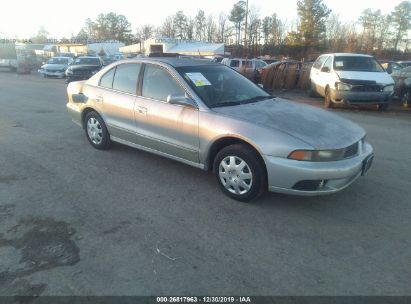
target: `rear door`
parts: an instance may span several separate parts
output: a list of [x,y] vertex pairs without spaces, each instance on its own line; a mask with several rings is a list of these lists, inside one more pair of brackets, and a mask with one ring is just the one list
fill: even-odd
[[137,131],[136,124],[134,117],[134,108],[136,100],[138,78],[141,70],[141,64],[137,63],[119,64],[101,77],[99,85],[99,90],[95,97],[96,105],[99,109],[107,126],[109,132],[111,136],[132,142],[136,141],[135,135]]
[[198,163],[198,152],[199,148],[198,131],[198,109],[168,103],[167,98],[169,94],[184,95],[185,91],[174,76],[165,68],[154,64],[145,64],[141,86],[141,91],[137,99],[137,103],[144,103],[144,108],[142,109],[136,106],[135,116],[138,127],[138,143],[142,145],[160,152],[194,163]]

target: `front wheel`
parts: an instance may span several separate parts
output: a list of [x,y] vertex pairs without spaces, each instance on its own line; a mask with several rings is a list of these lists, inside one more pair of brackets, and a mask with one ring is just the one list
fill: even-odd
[[85,131],[87,139],[94,148],[104,150],[110,148],[111,144],[110,137],[105,124],[102,118],[96,112],[92,111],[86,114],[85,121]]
[[236,200],[246,202],[255,199],[266,190],[266,173],[262,158],[254,150],[244,145],[238,144],[234,144],[226,147],[220,150],[215,159],[213,167],[214,174],[219,185],[223,192],[230,197]]

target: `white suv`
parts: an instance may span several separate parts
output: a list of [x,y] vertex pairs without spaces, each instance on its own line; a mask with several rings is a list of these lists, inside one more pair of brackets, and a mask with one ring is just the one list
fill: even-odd
[[387,106],[394,89],[394,80],[381,66],[372,56],[360,54],[342,53],[329,54],[321,55],[314,63],[310,73],[311,85],[311,95],[320,95],[324,97],[324,107],[331,107],[335,104],[377,104],[380,110],[385,110]]

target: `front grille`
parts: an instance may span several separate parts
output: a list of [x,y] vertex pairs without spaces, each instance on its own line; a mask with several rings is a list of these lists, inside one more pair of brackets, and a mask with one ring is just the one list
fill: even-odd
[[358,92],[380,92],[382,91],[382,87],[379,85],[353,85],[351,91]]
[[79,76],[85,75],[89,75],[90,73],[90,71],[88,70],[75,70],[74,69],[73,74]]
[[344,159],[347,158],[349,158],[355,156],[358,152],[358,142],[344,149],[345,150],[344,153]]

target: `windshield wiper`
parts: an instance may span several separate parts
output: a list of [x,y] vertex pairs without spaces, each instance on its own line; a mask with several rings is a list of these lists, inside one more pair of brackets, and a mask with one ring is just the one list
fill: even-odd
[[265,96],[256,96],[252,98],[246,99],[242,101],[241,100],[241,104],[245,104],[259,101],[263,101],[262,100],[274,98],[273,96],[269,95],[268,96],[264,95]]
[[229,102],[231,101],[227,102],[222,102],[216,103],[210,106],[212,108],[217,107],[234,106],[242,104],[239,102],[233,101]]

